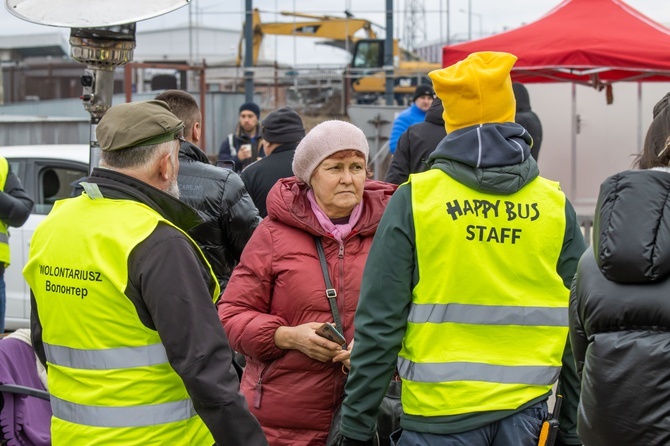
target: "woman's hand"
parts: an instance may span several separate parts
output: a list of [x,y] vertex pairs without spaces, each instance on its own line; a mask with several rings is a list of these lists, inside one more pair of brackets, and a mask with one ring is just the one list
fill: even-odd
[[332,360],[334,362],[342,362],[344,366],[348,369],[350,369],[351,365],[350,364],[350,355],[353,348],[354,343],[353,339],[349,344],[347,350],[344,350],[337,354]]
[[311,322],[292,327],[284,326],[277,329],[274,336],[275,343],[279,349],[294,349],[299,351],[312,358],[322,362],[327,362],[339,354],[343,353],[342,347],[331,341],[316,334],[316,330],[324,323],[315,322]]

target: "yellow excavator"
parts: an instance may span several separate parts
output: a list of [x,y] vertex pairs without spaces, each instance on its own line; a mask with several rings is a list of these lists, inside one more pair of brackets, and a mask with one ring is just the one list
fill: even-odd
[[[259,9],[254,9],[252,14],[253,36],[253,65],[257,64],[260,48],[264,35],[287,35],[331,39],[327,44],[344,49],[351,48],[352,57],[349,67],[352,88],[358,103],[372,103],[385,94],[385,74],[383,70],[385,40],[377,37],[370,21],[352,17],[340,17],[287,12],[280,12],[285,16],[291,16],[309,19],[304,21],[265,23],[261,23]],[[398,102],[413,93],[417,85],[430,83],[427,72],[441,68],[440,63],[432,63],[422,60],[419,56],[399,47],[398,41],[394,39],[394,96]],[[242,60],[244,33],[242,32],[238,49],[237,65],[241,66]],[[362,29],[366,37],[358,37],[354,35]]]

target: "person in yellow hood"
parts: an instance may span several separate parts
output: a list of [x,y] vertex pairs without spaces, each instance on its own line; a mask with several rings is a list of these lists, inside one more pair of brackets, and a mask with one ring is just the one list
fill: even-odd
[[526,129],[515,123],[515,102],[510,73],[517,57],[509,53],[478,52],[449,67],[429,73],[436,91],[444,106],[445,137],[429,157],[430,170],[414,175],[394,193],[378,227],[365,268],[355,320],[355,342],[342,410],[341,430],[344,446],[371,444],[377,411],[395,369],[402,379],[402,431],[392,435],[397,446],[421,445],[440,446],[537,446],[540,428],[548,413],[547,400],[557,379],[564,401],[557,445],[581,444],[574,429],[579,387],[571,350],[567,341],[569,288],[585,244],[574,210],[557,183],[541,177],[536,162],[530,155],[532,140]]

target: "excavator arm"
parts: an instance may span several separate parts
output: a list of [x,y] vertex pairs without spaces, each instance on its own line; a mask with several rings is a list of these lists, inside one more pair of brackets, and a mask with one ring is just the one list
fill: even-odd
[[[346,40],[355,41],[354,33],[364,30],[368,38],[376,38],[376,34],[372,28],[372,23],[367,20],[347,17],[343,18],[330,16],[320,16],[287,12],[281,12],[282,15],[313,19],[306,21],[261,23],[259,9],[254,9],[252,14],[253,34],[253,65],[257,64],[260,48],[264,35],[281,35],[322,38],[344,41]],[[240,66],[242,62],[244,32],[242,32],[238,47],[237,65]]]
[[[373,23],[367,20],[350,17],[339,17],[288,12],[281,12],[282,15],[300,18],[300,21],[267,23],[260,23],[260,10],[254,9],[252,14],[253,42],[253,66],[257,64],[261,43],[265,35],[279,35],[309,37],[330,39],[335,46],[342,47],[351,42],[352,54],[351,72],[352,88],[359,102],[371,102],[385,92],[384,55],[384,41],[378,38],[372,27]],[[424,83],[431,84],[426,74],[431,70],[441,68],[441,64],[428,63],[417,56],[400,48],[397,40],[394,40],[394,92],[397,96],[411,95],[417,85]],[[242,64],[244,33],[242,33],[238,48],[237,66]],[[353,36],[362,29],[367,36],[361,38]]]

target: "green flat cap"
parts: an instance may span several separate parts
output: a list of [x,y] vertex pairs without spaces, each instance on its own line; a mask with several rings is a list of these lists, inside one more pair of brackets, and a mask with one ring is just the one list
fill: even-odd
[[106,112],[96,128],[96,136],[102,151],[111,151],[134,147],[144,146],[162,143],[173,139],[176,134],[184,128],[184,124],[171,112],[167,103],[156,100],[149,100],[115,105]]

